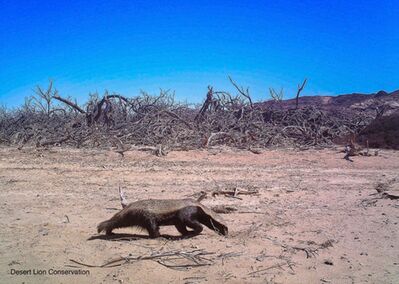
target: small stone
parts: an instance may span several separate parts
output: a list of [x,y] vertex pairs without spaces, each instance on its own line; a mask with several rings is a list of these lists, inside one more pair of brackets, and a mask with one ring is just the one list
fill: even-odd
[[39,233],[43,236],[49,235],[47,234],[49,233],[48,229],[44,228],[40,228],[42,229],[39,229]]

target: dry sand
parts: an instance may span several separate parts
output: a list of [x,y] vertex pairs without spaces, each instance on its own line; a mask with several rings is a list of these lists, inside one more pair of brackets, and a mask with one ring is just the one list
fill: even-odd
[[[390,187],[397,187],[399,179],[399,152],[385,150],[373,157],[354,157],[353,163],[342,159],[343,154],[335,150],[315,150],[298,152],[293,150],[267,150],[260,154],[223,148],[206,151],[172,152],[166,157],[156,157],[147,152],[127,151],[124,158],[111,151],[64,149],[55,148],[47,150],[0,148],[0,283],[263,283],[399,283],[399,200],[376,198],[376,187],[379,182],[387,184],[391,181]],[[259,195],[239,195],[235,198],[223,196],[208,197],[201,202],[210,207],[217,205],[235,205],[240,211],[223,215],[230,233],[227,239],[206,228],[201,234],[190,239],[176,240],[168,238],[148,239],[145,232],[132,228],[117,230],[117,239],[96,238],[96,225],[114,214],[119,209],[118,186],[123,188],[129,201],[150,198],[184,198],[199,192],[224,189],[259,190]],[[208,265],[195,267],[189,266],[182,270],[169,268],[159,263],[181,265],[194,263],[188,259],[165,259],[142,260],[108,268],[89,268],[73,263],[70,259],[97,266],[121,257],[138,257],[174,251],[190,252],[196,249],[210,254],[199,263]],[[91,275],[49,275],[55,270],[69,270],[87,270]],[[179,236],[174,227],[161,227],[162,234]],[[11,272],[34,271],[45,275],[11,275]]]

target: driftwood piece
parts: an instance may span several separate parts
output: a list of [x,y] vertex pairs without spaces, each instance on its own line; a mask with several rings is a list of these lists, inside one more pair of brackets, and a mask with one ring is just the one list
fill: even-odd
[[381,199],[385,199],[398,200],[399,198],[399,178],[397,177],[382,182],[378,182],[375,187],[377,193],[370,194],[371,198],[366,198],[361,201],[360,204],[363,208],[371,207],[372,206],[376,206],[377,201]]
[[385,198],[393,200],[399,199],[399,192],[390,191],[386,191],[382,193],[382,197]]
[[381,198],[387,198],[392,200],[399,199],[399,178],[394,178],[383,182],[379,182],[376,186],[375,188],[377,192]]
[[236,187],[233,189],[221,189],[215,190],[211,192],[211,196],[213,197],[217,195],[223,195],[236,198],[239,198],[238,195],[259,195],[259,191],[257,190],[244,190]]
[[249,147],[248,150],[254,154],[262,154],[262,151],[260,149],[256,149]]
[[72,135],[68,134],[66,136],[59,139],[46,141],[42,142],[39,142],[39,146],[45,147],[48,146],[57,144],[59,145],[69,140],[70,138],[71,140],[71,136]]
[[238,211],[238,208],[234,206],[228,205],[216,205],[211,208],[214,212],[222,214],[226,214]]
[[119,154],[123,157],[124,157],[124,152],[125,152],[130,150],[130,146],[125,146],[122,142],[117,136],[113,136],[114,146],[115,144],[117,148],[114,151]]
[[213,140],[215,139],[228,138],[232,141],[234,141],[232,134],[225,132],[219,132],[215,133],[211,133],[208,138],[206,142],[205,147],[209,147],[212,141]]
[[[125,257],[120,257],[106,262],[100,265],[89,264],[79,261],[73,259],[69,259],[71,263],[77,264],[81,266],[95,268],[106,268],[119,266],[130,263],[146,260],[153,260],[162,265],[168,268],[172,269],[183,270],[195,267],[199,267],[203,266],[212,265],[213,261],[203,256],[215,254],[212,252],[207,252],[198,248],[197,250],[187,251],[180,251],[158,252],[149,255],[139,256],[134,256],[131,254]],[[179,264],[171,264],[172,261],[175,262],[178,260],[185,260],[187,263]]]
[[296,250],[305,252],[306,256],[306,258],[310,258],[318,256],[319,250],[326,249],[327,249],[334,246],[333,245],[336,241],[332,239],[326,240],[325,242],[318,244],[314,242],[313,242],[308,246],[301,246],[291,245],[284,243],[280,242],[277,240],[270,237],[265,237],[274,243],[275,244],[280,246],[288,251],[296,251]]
[[125,208],[128,204],[128,203],[125,197],[124,193],[119,185],[119,192],[120,200],[122,208]]
[[165,146],[161,145],[161,144],[157,146],[154,151],[154,155],[159,156],[157,157],[162,157],[167,155],[168,153],[167,148],[166,150]]

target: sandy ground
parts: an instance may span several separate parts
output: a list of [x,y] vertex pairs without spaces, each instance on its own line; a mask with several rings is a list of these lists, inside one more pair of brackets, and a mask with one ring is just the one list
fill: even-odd
[[[0,148],[0,283],[265,283],[399,283],[399,200],[377,198],[375,187],[380,182],[387,184],[395,178],[399,181],[399,152],[385,150],[372,157],[354,157],[354,163],[343,160],[343,154],[335,150],[327,150],[298,152],[293,150],[268,150],[260,154],[223,148],[206,151],[172,152],[165,157],[157,157],[147,152],[129,151],[124,158],[111,151],[60,149],[45,150]],[[96,225],[116,213],[120,206],[118,195],[118,185],[123,188],[129,201],[151,198],[184,198],[203,191],[224,190],[258,190],[260,195],[209,196],[201,202],[210,207],[217,205],[235,206],[239,211],[222,215],[229,228],[229,236],[225,238],[206,228],[201,234],[192,238],[180,240],[171,238],[147,239],[146,232],[131,228],[117,230],[114,238],[96,237]],[[196,263],[188,257],[166,257],[114,263],[115,267],[87,267],[74,263],[70,259],[86,264],[98,266],[122,257],[133,258],[166,254],[171,252],[192,254],[201,252],[205,254]],[[79,270],[90,275],[53,275],[54,271]],[[161,234],[179,236],[174,227],[161,227]],[[397,187],[398,182],[391,182],[391,187]],[[17,272],[32,275],[16,275]]]

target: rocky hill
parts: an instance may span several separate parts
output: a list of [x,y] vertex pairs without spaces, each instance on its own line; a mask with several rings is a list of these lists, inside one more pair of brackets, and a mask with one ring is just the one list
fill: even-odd
[[[305,96],[299,98],[299,107],[314,106],[322,110],[329,111],[341,110],[374,111],[384,108],[384,114],[389,115],[399,110],[399,90],[389,93],[384,91],[380,91],[376,93],[366,94],[355,93],[335,96]],[[296,106],[296,99],[289,99],[278,102],[274,101],[268,101],[260,104],[267,107],[276,107],[284,109],[294,109]]]
[[[305,96],[299,98],[298,108],[315,107],[320,110],[337,115],[345,113],[366,113],[373,117],[370,123],[361,131],[355,137],[356,142],[364,146],[368,143],[369,146],[375,148],[382,148],[399,149],[399,90],[389,93],[384,91],[380,91],[376,93],[368,94],[363,94],[355,93],[336,96]],[[269,101],[262,103],[262,106],[268,108],[288,110],[296,108],[296,100],[294,99],[279,101]],[[344,144],[354,137],[352,135],[345,135],[334,139],[335,143]]]

